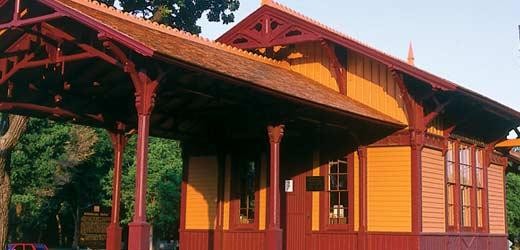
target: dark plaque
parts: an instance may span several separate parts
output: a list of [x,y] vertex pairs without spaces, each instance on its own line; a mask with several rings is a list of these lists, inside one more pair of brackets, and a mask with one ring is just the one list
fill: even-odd
[[306,191],[324,191],[325,189],[325,177],[323,176],[307,176],[306,179]]
[[110,222],[110,213],[105,209],[98,206],[93,206],[83,214],[81,218],[80,229],[80,247],[87,247],[91,249],[105,249],[106,233],[106,229]]

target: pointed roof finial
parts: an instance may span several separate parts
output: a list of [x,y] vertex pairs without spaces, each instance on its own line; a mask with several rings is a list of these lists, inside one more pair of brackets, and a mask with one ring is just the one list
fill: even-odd
[[413,49],[412,42],[410,41],[408,52],[408,56],[407,60],[408,64],[413,65],[415,65],[415,59]]
[[261,0],[261,5],[265,5],[273,3],[272,2],[272,0]]

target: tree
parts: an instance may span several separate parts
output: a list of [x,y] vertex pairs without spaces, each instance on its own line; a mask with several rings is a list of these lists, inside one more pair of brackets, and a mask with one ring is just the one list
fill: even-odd
[[22,116],[11,115],[7,117],[9,124],[5,124],[7,120],[2,120],[5,125],[9,126],[6,132],[0,138],[0,249],[5,249],[5,243],[7,239],[8,230],[9,208],[12,190],[11,189],[11,157],[12,151],[18,142],[19,139],[26,129],[27,118]]
[[506,197],[507,213],[508,227],[509,235],[509,239],[515,243],[515,245],[518,245],[520,240],[520,199],[517,197],[520,197],[520,176],[518,173],[510,172],[507,175],[506,191],[507,189]]
[[209,21],[214,22],[223,22],[225,25],[234,21],[234,11],[238,10],[240,5],[239,0],[193,0],[189,1],[183,0],[168,0],[154,1],[132,0],[102,0],[105,4],[114,5],[117,1],[124,11],[126,11],[157,22],[171,26],[196,34],[201,33],[201,28],[197,23],[204,13]]
[[[163,239],[173,238],[171,237],[177,234],[178,228],[180,201],[180,186],[182,178],[182,165],[181,150],[178,142],[172,140],[157,138],[150,138],[149,150],[148,171],[147,216],[154,230],[154,236]],[[136,139],[134,135],[128,143],[124,158],[122,185],[122,196],[121,217],[123,224],[128,224],[132,220],[135,190],[135,173],[136,169],[135,158],[135,151]],[[105,179],[106,186],[104,185],[107,198],[111,193],[111,173]],[[110,199],[106,199],[104,204],[110,205]]]

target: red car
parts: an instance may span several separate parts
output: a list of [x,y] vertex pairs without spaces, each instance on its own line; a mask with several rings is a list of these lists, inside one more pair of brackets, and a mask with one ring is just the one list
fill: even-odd
[[8,244],[6,250],[48,250],[47,246],[45,244],[33,243],[15,243],[13,244]]

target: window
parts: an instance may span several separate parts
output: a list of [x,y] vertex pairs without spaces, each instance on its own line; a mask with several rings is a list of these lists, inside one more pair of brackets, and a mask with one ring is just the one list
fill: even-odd
[[447,196],[446,200],[447,204],[447,226],[451,227],[455,226],[455,193],[456,183],[455,168],[454,145],[452,142],[449,142],[447,151],[446,156],[446,179],[447,183],[446,192]]
[[471,164],[471,148],[465,145],[461,145],[459,149],[459,163],[460,185],[461,223],[462,227],[471,227],[472,223],[472,206],[471,197],[473,185],[473,178]]
[[329,224],[348,224],[348,182],[348,165],[346,161],[339,160],[335,161],[329,162],[328,171],[329,189],[328,187],[329,195]]
[[252,156],[253,154],[238,153],[233,155],[233,181],[234,192],[233,204],[233,208],[232,212],[234,217],[234,225],[238,227],[250,227],[247,225],[254,226],[257,221],[257,214],[258,200],[257,193],[259,180],[260,166],[260,162],[256,157]]
[[476,203],[477,223],[477,227],[480,228],[484,227],[483,217],[484,213],[484,207],[483,204],[485,191],[484,193],[484,175],[483,177],[484,170],[483,165],[484,167],[483,158],[483,150],[481,149],[477,149],[476,152],[476,161],[475,165],[476,169]]

